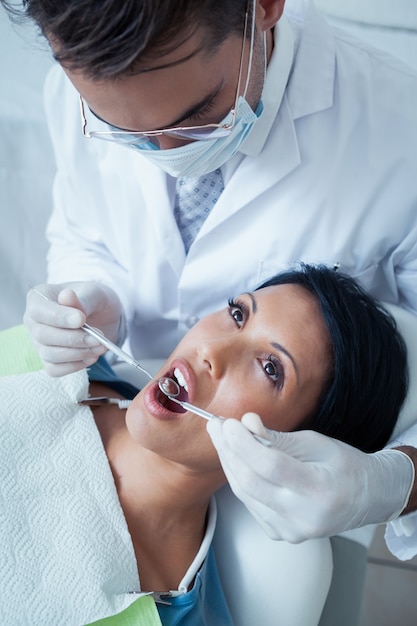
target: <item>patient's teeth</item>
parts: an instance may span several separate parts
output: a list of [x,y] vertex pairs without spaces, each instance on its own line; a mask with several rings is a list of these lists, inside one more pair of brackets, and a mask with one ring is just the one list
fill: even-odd
[[181,372],[178,368],[175,368],[174,371],[174,375],[177,380],[178,384],[182,387],[188,392],[188,387],[184,378]]

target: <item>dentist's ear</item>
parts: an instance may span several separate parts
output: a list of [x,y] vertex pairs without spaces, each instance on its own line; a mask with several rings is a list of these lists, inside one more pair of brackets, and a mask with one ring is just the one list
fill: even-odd
[[285,0],[258,0],[257,5],[257,14],[256,23],[259,30],[266,31],[272,29],[281,17],[284,9]]

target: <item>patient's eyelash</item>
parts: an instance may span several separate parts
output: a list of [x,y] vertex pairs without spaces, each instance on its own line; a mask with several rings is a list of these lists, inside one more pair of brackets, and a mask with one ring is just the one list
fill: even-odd
[[237,300],[233,298],[229,298],[228,303],[229,310],[229,314],[239,328],[242,327],[248,317],[249,313],[248,308],[244,302]]
[[273,385],[279,389],[282,389],[284,382],[284,369],[282,363],[278,358],[271,354],[266,359],[261,361],[263,369],[268,379]]

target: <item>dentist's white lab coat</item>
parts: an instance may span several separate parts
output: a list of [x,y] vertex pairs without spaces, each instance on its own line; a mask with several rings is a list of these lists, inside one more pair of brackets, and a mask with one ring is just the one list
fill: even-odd
[[264,96],[265,112],[240,154],[223,168],[226,187],[186,256],[173,215],[173,197],[175,182],[133,150],[95,139],[87,140],[81,136],[78,96],[59,68],[54,69],[46,85],[47,111],[58,162],[54,211],[50,226],[49,282],[96,279],[112,285],[120,296],[126,310],[132,351],[140,358],[165,356],[196,319],[226,304],[227,297],[255,287],[261,281],[300,260],[308,262],[340,263],[341,270],[357,277],[377,297],[417,312],[417,77],[412,70],[331,30],[307,1],[287,0],[286,15],[275,32],[275,53],[269,67]]

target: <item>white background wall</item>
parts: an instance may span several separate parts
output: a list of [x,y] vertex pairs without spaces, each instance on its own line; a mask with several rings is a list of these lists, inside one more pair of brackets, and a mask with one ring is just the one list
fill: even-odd
[[51,188],[54,169],[53,157],[43,112],[41,91],[45,74],[52,63],[46,44],[36,37],[32,29],[25,26],[12,27],[4,10],[0,7],[0,329],[21,323],[25,302],[25,293],[31,285],[44,281],[46,245],[44,234],[45,224],[51,208]]

